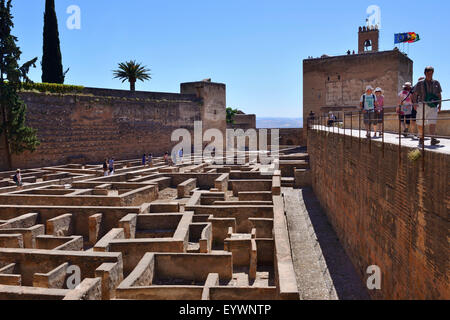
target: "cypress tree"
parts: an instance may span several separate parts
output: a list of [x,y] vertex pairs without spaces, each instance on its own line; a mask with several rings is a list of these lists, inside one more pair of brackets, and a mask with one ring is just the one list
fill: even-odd
[[6,149],[8,165],[10,169],[12,164],[11,154],[19,154],[25,151],[29,151],[33,152],[39,144],[36,134],[36,130],[26,126],[26,106],[19,96],[19,92],[22,85],[21,80],[26,78],[26,74],[29,68],[36,60],[36,58],[28,62],[20,68],[18,62],[20,59],[21,53],[20,49],[16,46],[17,38],[11,35],[11,30],[14,26],[11,13],[11,0],[0,0],[0,110],[1,114],[0,123],[0,138],[2,135]]
[[60,46],[57,18],[55,8],[55,4],[54,0],[46,0],[44,19],[43,46],[42,71],[42,83],[52,83],[63,84],[65,75],[63,71],[62,58]]

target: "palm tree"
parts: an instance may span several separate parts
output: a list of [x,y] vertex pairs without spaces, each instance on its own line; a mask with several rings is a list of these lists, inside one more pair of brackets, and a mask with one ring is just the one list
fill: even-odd
[[143,81],[151,79],[150,69],[148,69],[140,63],[138,63],[134,60],[129,60],[131,61],[119,63],[118,69],[113,71],[114,77],[122,80],[122,83],[126,81],[130,81],[130,91],[135,91],[135,84],[137,80]]

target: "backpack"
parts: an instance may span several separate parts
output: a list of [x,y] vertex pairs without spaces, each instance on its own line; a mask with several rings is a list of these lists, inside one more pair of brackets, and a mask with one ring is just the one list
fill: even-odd
[[18,182],[18,178],[17,175],[15,175],[13,176],[13,180],[16,184]]
[[430,102],[432,103],[427,103],[427,105],[431,108],[437,108],[437,107],[439,103],[434,101],[438,101],[440,100],[438,96],[432,93],[429,93],[427,89],[427,86],[426,81],[423,81],[424,88],[425,94],[425,102],[431,101]]

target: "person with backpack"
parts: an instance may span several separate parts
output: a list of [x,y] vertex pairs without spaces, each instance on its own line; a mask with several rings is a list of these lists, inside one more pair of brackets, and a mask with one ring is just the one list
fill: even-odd
[[401,90],[398,95],[399,99],[399,105],[396,110],[396,111],[399,116],[399,120],[401,124],[401,129],[402,127],[404,137],[408,136],[411,119],[412,115],[413,105],[412,85],[410,82],[406,82]]
[[376,130],[376,121],[375,109],[377,106],[377,100],[376,96],[373,92],[373,87],[369,85],[366,88],[365,94],[362,95],[360,101],[360,108],[364,115],[364,122],[367,133],[366,132],[366,136],[369,140],[371,137],[371,125],[373,124]]
[[145,168],[146,165],[147,155],[144,153],[142,157],[142,164]]
[[442,106],[442,89],[439,81],[433,79],[434,71],[433,67],[430,66],[425,68],[424,75],[425,73],[425,79],[417,84],[414,95],[415,99],[418,103],[417,112],[417,122],[420,139],[419,144],[420,148],[424,146],[424,129],[423,122],[425,119],[425,128],[428,124],[430,128],[430,133],[432,137],[431,142],[432,146],[438,145],[441,142],[435,138],[437,118]]
[[13,177],[13,181],[15,182],[17,187],[20,188],[24,187],[23,186],[22,178],[21,176],[21,172],[19,168],[18,170],[17,168],[16,173]]

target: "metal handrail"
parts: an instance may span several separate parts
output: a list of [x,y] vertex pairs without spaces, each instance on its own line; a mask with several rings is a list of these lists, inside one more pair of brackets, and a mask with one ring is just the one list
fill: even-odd
[[[336,119],[330,119],[329,116],[318,116],[308,117],[307,124],[307,131],[312,129],[311,124],[323,126],[328,129],[328,133],[332,127],[333,132],[336,123],[342,124],[344,136],[346,134],[346,130],[350,129],[353,137],[353,118],[356,114],[358,117],[358,136],[361,149],[361,113],[362,115],[364,110],[360,109],[357,111],[332,111]],[[383,156],[384,156],[385,133],[391,133],[398,134],[399,138],[399,163],[401,163],[401,157],[402,135],[407,134],[402,131],[402,120],[398,118],[398,131],[386,130],[385,126],[386,120],[386,116],[401,115],[399,112],[384,112],[385,109],[392,108],[392,106],[384,106],[381,111],[374,110],[369,112],[381,114],[381,122],[377,119],[371,119],[369,123],[369,135],[372,131],[372,126],[376,124],[372,123],[377,121],[376,126],[381,125],[382,148]],[[421,120],[403,118],[405,123],[408,119],[410,122],[422,122],[422,133],[421,137],[419,138],[422,143],[421,149],[422,155],[422,170],[425,171],[425,140],[427,137],[434,138],[446,138],[450,139],[450,136],[431,134],[425,134],[426,121],[432,120],[433,121],[450,120],[450,117],[425,118],[425,108],[423,108]],[[444,99],[442,100],[421,102],[411,104],[415,107],[419,105],[419,103],[427,104],[432,103],[440,103],[450,101],[450,99]],[[351,116],[350,123],[350,128],[347,128],[346,123],[346,117]],[[369,143],[370,153],[371,151],[371,143],[372,139],[370,136]],[[340,126],[338,126],[338,135],[340,132]],[[401,105],[393,107],[397,108]],[[416,136],[419,136],[419,131]],[[340,116],[342,113],[342,119]]]

